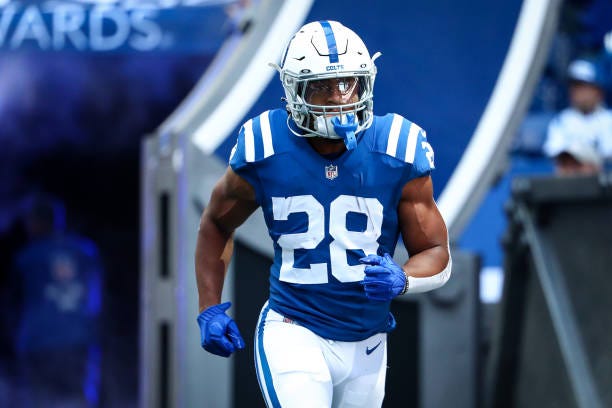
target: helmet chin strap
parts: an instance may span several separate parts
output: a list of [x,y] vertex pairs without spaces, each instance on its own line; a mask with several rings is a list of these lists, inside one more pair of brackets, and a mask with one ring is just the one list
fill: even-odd
[[355,132],[358,127],[358,121],[354,113],[347,113],[349,114],[329,117],[330,116],[316,116],[316,120],[315,125],[317,130],[326,133],[327,137],[337,139],[343,139],[348,150],[353,150],[356,146],[356,139]]

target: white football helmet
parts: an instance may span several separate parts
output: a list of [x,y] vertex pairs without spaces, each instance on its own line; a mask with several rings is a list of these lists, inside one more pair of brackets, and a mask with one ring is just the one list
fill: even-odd
[[[298,133],[289,125],[292,132],[299,136],[317,136],[335,139],[341,139],[331,124],[331,118],[338,117],[341,123],[346,123],[347,114],[354,114],[348,116],[349,120],[357,121],[355,133],[365,130],[371,125],[373,118],[373,88],[377,70],[374,61],[381,53],[376,53],[372,58],[361,38],[350,29],[335,21],[320,21],[309,23],[300,28],[290,41],[284,52],[280,65],[272,64],[279,72],[282,85],[285,91],[287,109],[296,125],[307,133]],[[322,86],[329,92],[333,90],[320,81],[345,77],[345,81],[337,80],[333,85],[342,93],[347,92],[356,93],[358,98],[351,96],[349,103],[331,104],[321,104],[311,103],[306,91],[311,92],[313,88],[320,91]]]

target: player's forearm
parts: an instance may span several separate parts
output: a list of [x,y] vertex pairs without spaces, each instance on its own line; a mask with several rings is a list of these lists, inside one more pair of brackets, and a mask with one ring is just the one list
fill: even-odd
[[199,310],[201,311],[210,306],[217,304],[221,302],[221,297],[226,271],[230,260],[233,248],[232,232],[225,231],[218,227],[211,219],[204,215],[198,233],[195,255],[195,268],[199,299]]
[[452,263],[448,246],[440,245],[428,249],[411,256],[407,262],[402,267],[407,276],[408,282],[408,288],[407,293],[418,293],[432,290],[442,286],[447,282],[451,275]]
[[427,277],[432,276],[442,271],[448,264],[450,257],[448,247],[440,245],[422,251],[411,256],[403,266],[404,271],[410,276],[419,277]]

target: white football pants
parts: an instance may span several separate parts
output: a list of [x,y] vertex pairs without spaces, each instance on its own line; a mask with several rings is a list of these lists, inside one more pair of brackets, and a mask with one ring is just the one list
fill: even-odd
[[379,333],[363,341],[351,342],[334,341],[325,339],[284,317],[270,308],[267,302],[262,309],[255,333],[255,362],[259,384],[267,406],[271,408],[319,408],[340,407],[353,408],[360,407],[369,408],[380,407],[384,398],[387,354],[387,333]]

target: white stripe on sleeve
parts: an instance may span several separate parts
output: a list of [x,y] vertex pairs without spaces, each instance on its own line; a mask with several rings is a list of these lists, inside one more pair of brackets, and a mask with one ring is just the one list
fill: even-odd
[[398,141],[402,123],[403,120],[401,116],[394,114],[394,116],[388,138],[387,148],[386,152],[387,154],[396,157],[397,147]]
[[407,144],[405,158],[405,162],[412,164],[414,161],[419,131],[422,129],[413,123],[410,126]]
[[274,154],[272,139],[271,129],[269,119],[269,111],[265,111],[260,117],[260,124],[262,135],[264,151],[264,159]]
[[252,118],[245,123],[244,127],[245,133],[244,131],[245,143],[245,158],[247,162],[252,162],[255,160],[255,156],[254,137],[252,126]]

